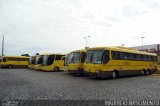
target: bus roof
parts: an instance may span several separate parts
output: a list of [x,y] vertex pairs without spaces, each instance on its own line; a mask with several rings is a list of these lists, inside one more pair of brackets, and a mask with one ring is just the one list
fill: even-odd
[[94,47],[86,49],[88,50],[112,50],[124,52],[134,53],[141,54],[151,55],[158,56],[156,55],[158,54],[145,52],[141,51],[136,50],[138,49],[131,48],[120,46],[110,46],[106,47]]
[[54,53],[45,53],[43,54],[40,55],[64,55],[66,54]]
[[7,57],[18,58],[30,58],[26,56],[1,56],[3,57],[1,58],[5,57],[9,58]]
[[75,52],[86,52],[88,50],[86,49],[78,49],[80,50],[75,50],[70,52],[70,53]]
[[32,57],[37,57],[45,55],[66,55],[66,54],[54,53],[42,53],[42,54],[31,56]]

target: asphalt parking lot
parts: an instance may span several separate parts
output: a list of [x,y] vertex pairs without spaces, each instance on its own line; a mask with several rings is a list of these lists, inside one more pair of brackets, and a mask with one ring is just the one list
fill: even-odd
[[0,100],[108,100],[106,99],[115,100],[152,100],[159,99],[160,97],[160,76],[153,76],[155,75],[147,76],[139,76],[131,77],[119,78],[114,80],[110,79],[99,79],[93,78],[86,76],[82,76],[72,75],[65,72],[45,72],[28,69],[24,69],[0,69]]

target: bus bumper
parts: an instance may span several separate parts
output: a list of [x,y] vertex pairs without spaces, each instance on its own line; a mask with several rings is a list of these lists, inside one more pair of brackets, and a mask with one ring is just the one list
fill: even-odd
[[84,70],[68,70],[68,73],[75,74],[84,74]]
[[156,70],[158,69],[152,69],[154,70],[150,70],[150,74],[152,74],[158,71]]
[[3,68],[8,68],[8,65],[2,65],[2,63],[0,67]]
[[111,73],[111,71],[101,72],[92,72],[84,71],[85,74],[95,77],[102,78],[111,78],[112,71]]

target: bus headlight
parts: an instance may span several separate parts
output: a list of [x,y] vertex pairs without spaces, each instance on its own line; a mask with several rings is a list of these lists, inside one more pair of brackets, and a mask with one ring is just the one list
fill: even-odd
[[96,73],[101,73],[103,71],[101,70],[95,70]]
[[99,73],[99,70],[95,70],[96,73]]
[[83,70],[83,68],[78,67],[78,70]]

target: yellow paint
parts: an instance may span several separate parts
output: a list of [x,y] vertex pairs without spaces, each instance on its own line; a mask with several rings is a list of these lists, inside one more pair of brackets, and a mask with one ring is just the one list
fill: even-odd
[[95,73],[110,71],[114,71],[115,70],[120,71],[131,70],[135,71],[134,70],[152,69],[156,70],[157,68],[157,62],[153,61],[144,61],[128,60],[112,60],[111,52],[112,50],[115,51],[126,52],[130,53],[141,54],[153,56],[155,56],[157,55],[153,53],[141,52],[134,49],[122,47],[98,47],[94,48],[90,48],[87,50],[100,50],[104,51],[105,50],[109,50],[109,55],[110,53],[109,57],[110,59],[108,63],[106,64],[101,63],[101,64],[85,63],[84,64],[84,69],[86,72]]
[[83,63],[81,59],[82,59],[81,55],[82,57],[82,52],[85,53],[86,53],[86,49],[82,49],[80,50],[76,50],[69,53],[68,55],[72,53],[76,53],[74,52],[79,53],[80,53],[80,58],[79,62],[74,62],[76,63],[71,62],[73,63],[68,63],[67,69],[68,67],[68,72],[77,73],[75,72],[83,71]]
[[[12,67],[20,66],[18,67],[24,66],[28,67],[29,62],[29,58],[25,56],[2,56],[2,58],[1,63],[0,63],[2,67],[4,66],[5,67],[9,67],[9,65],[14,66]],[[4,61],[5,58],[6,61]]]

